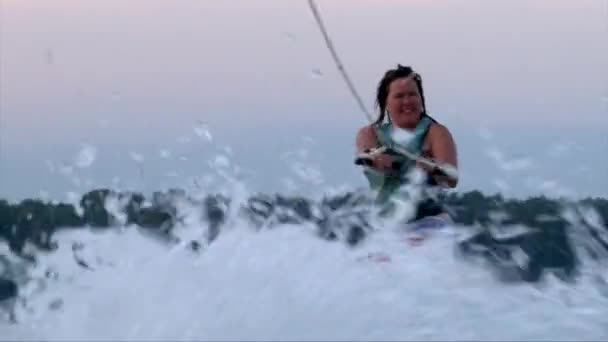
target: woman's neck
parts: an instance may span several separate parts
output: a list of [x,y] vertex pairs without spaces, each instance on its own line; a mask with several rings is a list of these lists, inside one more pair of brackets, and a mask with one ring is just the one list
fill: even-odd
[[396,128],[405,130],[410,131],[414,131],[422,120],[424,115],[420,115],[417,120],[413,121],[414,122],[409,122],[402,124],[397,124],[394,120],[390,120],[391,127],[392,126]]
[[398,125],[393,122],[391,122],[391,125],[395,128],[410,131],[414,131],[420,122],[420,120],[417,121],[417,122],[405,125]]

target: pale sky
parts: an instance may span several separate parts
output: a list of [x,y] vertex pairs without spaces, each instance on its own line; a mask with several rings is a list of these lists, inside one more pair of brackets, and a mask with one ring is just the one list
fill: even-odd
[[[96,150],[93,164],[77,171],[78,179],[90,179],[93,184],[109,184],[116,177],[149,192],[208,172],[208,164],[225,145],[232,149],[232,162],[250,173],[264,176],[250,180],[250,186],[282,191],[285,177],[299,178],[282,155],[313,142],[306,166],[318,167],[325,182],[316,187],[365,183],[352,162],[354,134],[366,121],[336,69],[305,0],[153,1],[0,0],[0,198],[38,197],[41,190],[61,199],[68,192],[88,191],[87,185],[57,172],[56,165],[73,161],[86,145]],[[385,70],[399,63],[414,66],[423,76],[429,112],[451,130],[458,145],[462,176],[461,190],[477,189],[494,193],[508,186],[508,194],[525,195],[561,185],[580,195],[608,196],[608,138],[608,0],[317,0],[333,41],[355,85],[371,109],[376,85]],[[213,134],[213,145],[196,135],[192,128],[202,120]],[[131,152],[143,157],[144,179],[139,178]]]

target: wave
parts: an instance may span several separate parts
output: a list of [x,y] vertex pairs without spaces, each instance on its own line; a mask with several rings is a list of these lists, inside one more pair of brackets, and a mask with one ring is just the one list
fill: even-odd
[[[474,191],[445,194],[442,198],[455,224],[434,232],[420,243],[413,243],[403,225],[413,217],[416,196],[406,193],[410,200],[394,201],[387,207],[375,205],[371,194],[363,189],[328,190],[318,179],[321,172],[297,166],[302,180],[321,188],[316,197],[279,193],[252,193],[230,173],[229,161],[221,154],[214,160],[215,170],[225,182],[210,179],[194,189],[171,189],[146,195],[137,192],[101,188],[78,194],[71,192],[66,203],[42,199],[28,199],[18,202],[0,201],[0,301],[0,312],[6,313],[7,324],[0,323],[7,340],[44,340],[298,340],[511,339],[606,339],[608,288],[606,278],[608,199],[590,198],[575,201],[541,196],[518,200]],[[85,152],[65,174],[81,185],[76,169],[93,163],[95,155]]]
[[[19,286],[19,293],[5,309],[13,322],[36,322],[46,327],[33,330],[58,339],[101,339],[157,338],[214,339],[302,338],[306,339],[343,338],[395,339],[451,336],[492,338],[489,330],[448,335],[438,332],[406,331],[394,325],[387,334],[371,327],[349,331],[327,324],[315,333],[301,330],[284,318],[276,330],[271,324],[290,304],[279,305],[271,296],[295,301],[297,310],[309,324],[321,324],[316,316],[323,309],[308,307],[307,300],[322,306],[327,304],[305,292],[311,286],[317,286],[318,295],[329,303],[339,302],[338,314],[345,320],[350,309],[358,313],[359,324],[377,321],[359,311],[372,304],[364,299],[349,306],[344,292],[363,297],[362,288],[348,284],[362,282],[363,287],[398,277],[395,284],[385,284],[372,297],[389,306],[393,313],[413,317],[390,303],[389,296],[397,296],[396,301],[420,311],[428,305],[415,299],[421,288],[442,285],[436,290],[426,289],[429,302],[436,296],[447,300],[451,291],[475,291],[475,282],[484,282],[484,296],[505,296],[496,284],[524,284],[527,295],[544,296],[566,307],[575,301],[583,312],[593,297],[599,303],[608,298],[605,265],[608,247],[604,223],[606,200],[596,199],[569,202],[541,197],[518,200],[505,199],[498,195],[486,196],[478,192],[451,194],[443,198],[456,223],[417,247],[407,243],[402,223],[411,217],[413,202],[392,203],[399,208],[386,216],[367,191],[360,190],[343,192],[314,199],[277,194],[189,195],[184,190],[157,192],[147,200],[142,194],[98,189],[84,194],[76,205],[30,200],[0,206],[6,214],[1,236],[6,242],[1,253],[2,279],[9,279]],[[228,311],[222,321],[208,324],[189,337],[169,326],[154,332],[136,329],[131,324],[143,316],[150,322],[169,314],[166,310],[179,310],[178,305],[161,301],[165,291],[178,292],[188,298],[201,296],[205,299],[187,307],[189,313],[196,316],[200,305]],[[257,306],[260,311],[265,304],[273,307],[262,328],[247,326],[237,332],[227,329],[228,322],[245,322],[254,313],[251,308],[232,308],[237,298],[246,302],[250,291],[262,291]],[[109,319],[116,327],[116,336],[97,325],[95,332],[80,330],[74,326],[83,311],[102,308],[120,315]],[[606,317],[604,309],[593,309],[591,330],[568,330],[562,335],[544,329],[546,336],[601,336],[596,323]],[[491,309],[486,304],[473,315],[480,315],[486,310],[506,310],[509,299],[504,297]],[[129,308],[129,296],[136,296],[138,291],[152,291],[144,295],[147,304],[137,301],[138,308]],[[533,331],[519,334],[502,330],[501,337],[517,339],[535,335]],[[75,304],[76,299],[93,301],[90,307]],[[395,319],[377,311],[377,306],[372,311],[395,324]],[[446,314],[445,309],[436,301],[432,310]],[[254,288],[247,289],[233,283],[252,282]],[[445,305],[454,308],[465,304],[457,301]],[[338,289],[329,289],[331,281],[338,281]],[[340,272],[346,272],[345,279],[334,279]],[[256,276],[258,267],[267,278]],[[187,299],[174,297],[183,306]],[[109,308],[102,302],[116,300]],[[523,299],[517,305],[530,306]],[[23,331],[13,327],[19,337]],[[254,335],[241,335],[252,330]]]

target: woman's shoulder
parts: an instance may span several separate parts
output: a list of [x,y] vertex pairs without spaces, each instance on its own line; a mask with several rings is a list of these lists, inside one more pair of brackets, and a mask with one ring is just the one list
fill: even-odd
[[445,137],[451,136],[451,133],[449,129],[444,125],[438,122],[434,122],[430,125],[428,133],[429,137],[429,138],[438,137],[440,138]]
[[357,135],[360,136],[374,136],[375,138],[376,132],[376,126],[372,124],[370,124],[359,128]]
[[363,151],[367,149],[375,147],[377,144],[377,137],[374,125],[368,125],[360,128],[356,136],[356,145],[359,152]]
[[430,127],[426,137],[426,144],[429,144],[429,146],[432,146],[431,149],[442,146],[455,146],[455,141],[448,127],[435,121]]

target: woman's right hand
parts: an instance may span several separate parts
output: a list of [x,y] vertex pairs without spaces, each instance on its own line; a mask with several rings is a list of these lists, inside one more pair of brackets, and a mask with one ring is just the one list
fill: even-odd
[[[371,150],[378,147],[377,144],[377,139],[374,128],[371,126],[365,126],[359,130],[356,139],[356,143],[357,151],[361,154],[366,154]],[[389,173],[394,171],[393,165],[394,159],[391,155],[380,153],[379,154],[367,156],[367,159],[371,161],[371,165],[367,164],[365,165],[383,173]]]
[[393,156],[386,154],[382,153],[372,157],[373,163],[371,166],[374,169],[380,172],[388,174],[395,172],[394,164],[395,160]]
[[359,155],[357,159],[356,164],[366,166],[375,170],[382,173],[389,174],[396,171],[395,163],[396,159],[392,156],[384,153],[379,153],[375,154],[368,151],[363,152],[365,153]]

